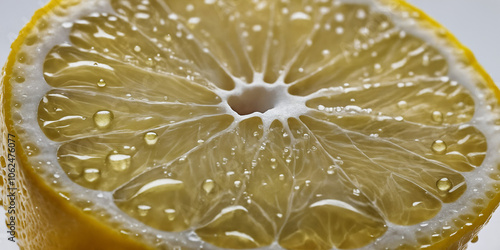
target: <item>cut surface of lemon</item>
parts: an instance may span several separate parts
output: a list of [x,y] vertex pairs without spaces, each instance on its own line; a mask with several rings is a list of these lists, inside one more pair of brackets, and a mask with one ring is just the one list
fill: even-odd
[[[15,184],[18,188],[18,238],[23,249],[422,249],[463,249],[487,220],[499,202],[500,176],[499,91],[471,54],[445,29],[420,11],[400,0],[261,0],[247,1],[225,0],[55,0],[39,11],[17,39],[3,73],[3,181],[4,189],[9,187],[9,163],[16,163]],[[16,155],[9,155],[10,143],[15,143]]]

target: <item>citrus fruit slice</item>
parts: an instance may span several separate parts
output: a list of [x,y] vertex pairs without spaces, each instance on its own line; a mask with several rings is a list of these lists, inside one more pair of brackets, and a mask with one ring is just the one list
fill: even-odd
[[498,90],[470,53],[452,35],[420,11],[402,1],[334,0],[275,1],[191,0],[55,0],[36,13],[13,46],[3,77],[4,154],[2,159],[4,188],[18,187],[15,220],[22,249],[254,249],[462,249],[488,219],[499,202],[500,156]]

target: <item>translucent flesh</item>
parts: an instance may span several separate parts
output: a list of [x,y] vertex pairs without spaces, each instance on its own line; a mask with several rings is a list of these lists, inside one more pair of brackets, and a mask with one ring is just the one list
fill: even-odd
[[[448,64],[435,48],[395,27],[386,15],[371,12],[367,6],[320,1],[213,1],[112,0],[112,6],[118,15],[94,14],[74,22],[70,34],[71,44],[56,45],[45,59],[44,78],[52,88],[40,102],[38,113],[39,125],[48,138],[62,143],[58,151],[58,161],[71,180],[86,188],[113,192],[115,204],[126,213],[151,227],[172,232],[194,229],[201,239],[216,246],[235,249],[268,246],[275,242],[287,249],[347,249],[361,247],[371,243],[386,232],[388,224],[413,225],[433,218],[441,209],[442,204],[457,200],[467,187],[463,174],[481,165],[487,149],[485,137],[475,127],[464,124],[474,115],[474,101],[465,88],[448,76]],[[267,84],[288,84],[290,94],[307,98],[308,113],[265,125],[259,117],[243,118],[222,108],[223,98],[217,94],[234,88],[236,80],[252,84],[258,80],[255,73],[261,73]],[[437,183],[446,177],[451,187],[443,189]],[[102,110],[111,114],[95,118]]]

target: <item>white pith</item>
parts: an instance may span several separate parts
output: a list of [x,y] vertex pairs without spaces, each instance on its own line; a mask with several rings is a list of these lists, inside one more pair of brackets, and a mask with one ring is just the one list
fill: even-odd
[[[237,119],[234,121],[238,122],[251,117],[259,117],[262,119],[264,127],[269,127],[274,120],[279,120],[282,124],[286,124],[289,117],[296,117],[305,114],[310,110],[306,105],[306,101],[311,98],[292,95],[288,93],[288,89],[289,85],[282,82],[278,82],[271,84],[264,82],[262,73],[255,73],[253,82],[249,84],[242,82],[238,79],[234,79],[236,84],[234,89],[228,91],[217,89],[215,92],[222,100],[221,106],[223,107],[227,114],[231,114]],[[231,106],[227,100],[233,96],[239,96],[252,90],[260,88],[267,90],[265,92],[269,93],[276,98],[270,101],[273,107],[264,112],[256,112],[245,115],[238,115],[231,107]],[[288,115],[290,114],[295,114],[292,116]]]
[[[26,81],[22,84],[17,84],[12,79],[13,91],[13,99],[22,104],[14,113],[22,117],[22,123],[15,125],[21,129],[15,132],[27,138],[33,138],[32,142],[39,146],[40,154],[30,158],[37,172],[56,187],[60,187],[60,191],[69,193],[70,199],[83,201],[90,200],[94,201],[96,214],[116,215],[108,220],[119,223],[123,229],[133,234],[137,233],[152,243],[156,238],[163,242],[158,245],[183,246],[194,248],[201,246],[205,249],[218,249],[210,244],[201,242],[193,231],[186,231],[181,235],[157,230],[144,225],[121,211],[113,202],[112,192],[105,192],[86,189],[71,181],[60,167],[56,158],[58,148],[61,143],[49,140],[38,127],[37,114],[39,101],[51,88],[43,79],[43,65],[46,55],[55,44],[70,43],[68,37],[70,28],[64,28],[62,24],[96,12],[114,13],[107,0],[87,0],[85,5],[77,6],[78,11],[73,11],[71,15],[63,17],[52,16],[50,32],[59,36],[52,36],[44,30],[39,36],[42,41],[31,47],[25,46],[20,50],[32,55],[37,54],[32,65],[15,64],[24,70]],[[360,249],[374,249],[378,245],[396,248],[401,242],[408,243],[415,242],[413,231],[429,232],[440,229],[443,225],[440,220],[451,221],[450,217],[461,214],[473,214],[472,206],[468,205],[473,200],[479,198],[487,199],[484,190],[493,190],[492,186],[496,181],[487,177],[492,173],[498,173],[496,162],[500,162],[499,146],[500,142],[499,127],[493,124],[499,117],[489,110],[484,100],[484,93],[475,86],[475,81],[479,76],[470,68],[464,68],[454,50],[450,49],[430,31],[420,28],[412,21],[404,20],[396,14],[387,12],[393,19],[395,23],[408,32],[430,43],[446,57],[450,66],[449,77],[460,81],[471,93],[474,99],[476,108],[474,117],[469,123],[480,129],[488,141],[488,151],[482,167],[470,172],[461,173],[467,181],[468,189],[457,201],[450,204],[444,204],[440,213],[426,225],[400,226],[387,222],[388,230],[385,235],[373,243]],[[288,94],[285,83],[268,84],[263,81],[262,74],[255,73],[251,86],[234,77],[237,86],[231,91],[215,90],[222,100],[221,107],[235,117],[235,123],[251,117],[258,116],[263,120],[265,131],[274,120],[280,120],[286,129],[287,119],[307,114],[310,110],[304,103],[313,96],[299,97]],[[242,116],[238,115],[227,103],[228,97],[242,93],[247,88],[257,86],[265,88],[272,92],[276,90],[286,94],[278,95],[274,107],[263,113],[258,112]],[[344,0],[343,2],[368,4],[375,10],[386,12],[387,8],[368,0]],[[276,243],[263,249],[283,249]]]

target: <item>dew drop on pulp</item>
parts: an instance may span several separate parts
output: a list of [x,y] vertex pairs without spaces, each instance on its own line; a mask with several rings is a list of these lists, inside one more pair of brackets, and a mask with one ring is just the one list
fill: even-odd
[[446,143],[442,140],[437,140],[432,143],[431,147],[434,153],[438,154],[442,154],[446,153],[447,147]]
[[94,114],[93,119],[96,126],[97,127],[100,129],[102,129],[106,128],[110,126],[113,119],[113,114],[111,111],[105,110],[100,110],[102,111],[98,111]]
[[120,172],[127,170],[130,166],[131,162],[131,158],[130,155],[119,154],[117,153],[113,153],[107,156],[107,163],[109,167],[114,170]]
[[436,182],[436,186],[440,191],[444,192],[448,192],[452,189],[453,185],[451,181],[447,178],[445,177],[440,179]]
[[95,168],[88,168],[84,170],[83,175],[84,179],[89,182],[94,182],[99,179],[100,175],[100,170]]
[[144,141],[145,141],[147,145],[153,145],[157,143],[158,139],[158,135],[154,132],[147,132],[144,136]]

